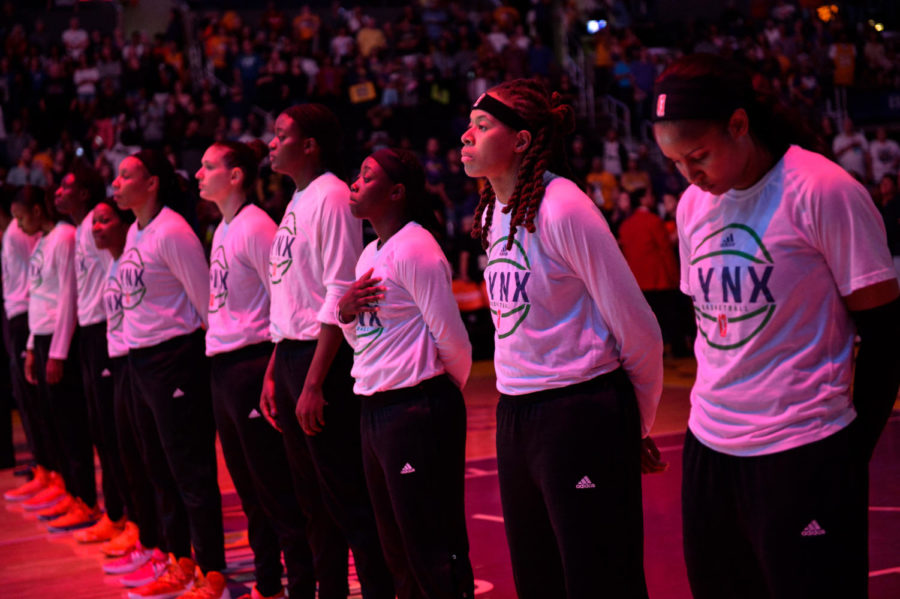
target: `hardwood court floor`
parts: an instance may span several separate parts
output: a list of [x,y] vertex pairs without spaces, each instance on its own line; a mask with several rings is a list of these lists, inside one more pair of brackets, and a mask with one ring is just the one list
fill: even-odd
[[[100,569],[104,559],[94,546],[78,545],[70,535],[52,535],[20,506],[0,501],[0,598],[43,599],[120,598],[126,596],[113,577],[105,577]],[[690,599],[681,550],[679,499],[681,446],[687,418],[690,386],[695,372],[692,360],[666,361],[665,388],[653,434],[670,468],[663,474],[644,477],[645,561],[651,599]],[[478,362],[465,392],[469,425],[467,449],[466,501],[472,560],[478,587],[475,594],[481,599],[514,599],[514,594],[497,487],[494,439],[496,396],[492,366],[487,362]],[[870,599],[895,599],[900,597],[900,411],[895,411],[871,465],[870,538]],[[236,543],[227,553],[232,598],[248,591],[252,580],[252,554],[241,539],[246,530],[246,522],[219,450],[219,483],[223,495],[226,541]],[[10,470],[0,471],[0,493],[22,482]],[[351,590],[353,598],[359,598],[359,586],[351,574]],[[23,445],[21,427],[17,427],[17,443]]]

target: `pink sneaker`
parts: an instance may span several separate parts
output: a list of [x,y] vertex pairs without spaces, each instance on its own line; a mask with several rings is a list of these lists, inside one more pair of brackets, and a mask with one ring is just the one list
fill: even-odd
[[142,547],[138,541],[133,550],[122,557],[108,562],[103,565],[104,572],[108,574],[127,574],[139,568],[149,561],[153,555],[153,551]]
[[151,559],[134,571],[120,578],[119,581],[125,587],[132,588],[146,585],[158,579],[162,573],[166,572],[168,561],[166,557],[159,549],[155,549],[152,553]]

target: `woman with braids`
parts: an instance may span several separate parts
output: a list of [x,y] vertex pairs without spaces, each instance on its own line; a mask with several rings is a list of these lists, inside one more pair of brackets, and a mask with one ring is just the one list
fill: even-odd
[[143,150],[121,161],[113,187],[117,207],[130,210],[135,214],[116,273],[124,307],[123,338],[128,350],[128,361],[144,457],[156,488],[157,510],[164,534],[159,547],[172,555],[168,563],[160,563],[149,550],[133,554],[135,567],[150,562],[151,573],[160,577],[128,593],[131,598],[170,596],[185,592],[193,584],[194,563],[191,559],[192,545],[201,572],[220,571],[225,567],[224,542],[221,500],[216,477],[215,430],[210,398],[208,364],[204,351],[204,330],[208,301],[208,267],[199,239],[181,214],[170,206],[179,207],[184,197],[178,176],[162,152]]
[[480,236],[489,258],[485,276],[496,333],[495,366],[500,397],[497,414],[497,451],[501,498],[518,597],[647,597],[643,560],[641,473],[665,468],[649,435],[662,387],[662,342],[659,328],[597,206],[564,173],[563,135],[573,130],[574,112],[533,80],[514,80],[491,89],[472,106],[469,129],[463,134],[462,162],[468,175],[488,179],[476,212],[474,234]]
[[303,104],[286,108],[275,121],[275,136],[269,145],[272,171],[289,176],[297,186],[273,240],[269,258],[271,338],[276,345],[264,377],[260,403],[264,417],[282,433],[298,498],[311,526],[310,537],[321,599],[347,596],[347,544],[351,548],[365,598],[394,598],[393,582],[383,556],[363,470],[360,435],[360,400],[353,394],[352,351],[344,341],[336,316],[337,303],[354,281],[353,270],[362,248],[362,223],[351,215],[349,187],[333,172],[339,168],[340,124],[332,111],[321,104]]
[[[268,152],[263,142],[255,142],[256,147],[237,142],[221,141],[207,148],[196,176],[201,198],[215,203],[223,216],[213,235],[209,283],[209,327],[206,333],[206,354],[210,356],[213,409],[226,463],[248,519],[249,540],[254,554],[256,581],[252,593],[255,599],[283,596],[281,554],[283,550],[288,574],[288,591],[291,597],[311,597],[315,587],[312,557],[306,537],[306,522],[299,507],[290,478],[285,475],[289,468],[281,435],[266,423],[258,409],[258,395],[272,350],[269,328],[269,253],[276,230],[275,222],[252,200],[260,159]],[[206,577],[205,586],[215,590],[225,583],[219,575]]]
[[[658,145],[691,183],[678,206],[677,223],[680,246],[682,291],[693,298],[699,333],[695,345],[698,367],[684,449],[682,486],[685,559],[694,597],[867,597],[867,463],[896,398],[900,370],[898,286],[881,219],[865,189],[835,163],[797,144],[807,143],[800,118],[785,113],[766,90],[754,90],[751,75],[741,66],[718,56],[697,54],[677,60],[657,80],[654,129]],[[861,338],[854,376],[853,349],[856,334]]]
[[367,157],[351,190],[351,213],[370,222],[378,236],[363,251],[356,266],[356,280],[338,304],[338,319],[354,351],[354,391],[361,396],[363,461],[384,554],[392,571],[399,598],[463,599],[474,595],[473,571],[469,560],[464,508],[466,413],[462,392],[471,368],[471,347],[452,292],[450,266],[430,230],[438,224],[425,196],[425,169],[411,152],[384,148]]

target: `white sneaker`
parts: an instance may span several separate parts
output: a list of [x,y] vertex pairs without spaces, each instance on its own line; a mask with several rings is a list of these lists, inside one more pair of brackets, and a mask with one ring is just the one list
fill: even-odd
[[122,557],[106,563],[103,566],[104,572],[108,574],[126,574],[135,571],[149,561],[153,555],[153,551],[142,547],[138,542],[134,549]]

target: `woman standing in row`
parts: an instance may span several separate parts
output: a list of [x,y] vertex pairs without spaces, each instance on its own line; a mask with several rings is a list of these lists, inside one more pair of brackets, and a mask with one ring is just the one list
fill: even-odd
[[[682,500],[685,558],[694,597],[865,597],[868,577],[867,554],[868,461],[893,406],[900,381],[900,295],[882,221],[866,189],[835,163],[794,143],[814,147],[800,125],[804,120],[785,113],[770,95],[754,89],[751,75],[740,65],[713,55],[699,54],[676,60],[657,80],[654,131],[661,150],[691,183],[677,208],[682,291],[693,298],[699,332],[695,345],[698,365],[683,456]],[[854,336],[861,337],[854,373]]]
[[111,260],[110,253],[96,248],[92,233],[94,207],[106,194],[105,184],[96,171],[78,159],[69,172],[64,175],[54,197],[56,209],[70,217],[75,225],[75,258],[74,263],[77,291],[77,313],[79,329],[79,357],[82,383],[90,421],[90,433],[100,461],[102,472],[102,484],[105,512],[96,525],[75,534],[76,539],[83,542],[107,541],[125,527],[125,474],[119,455],[113,404],[113,382],[108,353],[106,331],[106,317],[102,301],[104,283]]
[[311,539],[320,585],[320,596],[346,596],[346,543],[350,545],[365,597],[391,599],[394,595],[393,583],[383,557],[362,466],[359,421],[359,403],[352,390],[352,352],[345,342],[336,317],[338,301],[354,281],[353,270],[363,245],[361,223],[350,214],[349,187],[331,171],[339,165],[340,124],[331,110],[319,104],[304,104],[285,109],[275,122],[275,138],[269,143],[272,170],[292,178],[297,189],[287,207],[271,247],[269,269],[271,288],[271,336],[276,345],[263,382],[261,406],[266,419],[282,432],[298,498],[313,527]]
[[155,500],[155,491],[148,466],[145,462],[138,415],[150,420],[152,416],[143,405],[135,401],[128,364],[128,348],[124,339],[124,300],[117,278],[118,268],[130,227],[135,219],[133,211],[120,209],[111,198],[104,198],[92,210],[92,233],[97,249],[108,252],[111,260],[103,285],[102,301],[107,320],[106,325],[107,350],[112,374],[116,446],[126,477],[125,498],[129,520],[121,533],[101,547],[106,556],[120,558],[104,563],[103,568],[107,574],[126,574],[120,580],[126,587],[142,586],[156,579],[165,568],[165,557],[159,550],[161,543],[161,528]]
[[202,246],[183,216],[166,204],[176,203],[183,194],[171,164],[159,152],[144,150],[123,160],[113,185],[115,204],[136,214],[117,271],[117,281],[122,292],[125,314],[123,330],[136,402],[147,408],[137,417],[144,453],[157,487],[157,508],[164,532],[165,549],[178,558],[158,581],[132,591],[132,596],[139,597],[188,589],[193,579],[192,545],[202,572],[220,571],[225,567],[224,542],[221,502],[216,476],[215,429],[209,389],[208,364],[203,347],[208,298],[208,268]]
[[291,597],[314,599],[316,582],[312,557],[306,537],[307,522],[298,506],[291,479],[284,474],[290,470],[281,436],[267,424],[259,411],[258,395],[273,348],[269,328],[269,253],[277,227],[271,218],[251,200],[260,158],[267,150],[236,142],[218,142],[206,150],[196,175],[201,198],[215,203],[223,216],[213,235],[209,284],[209,328],[206,334],[206,354],[210,356],[213,409],[226,463],[248,519],[249,542],[253,550],[256,573],[255,598],[282,596],[282,550],[288,574],[288,592]]
[[469,127],[462,137],[462,161],[467,175],[487,179],[476,213],[473,234],[480,236],[489,258],[485,276],[496,332],[495,367],[500,398],[497,415],[497,452],[501,498],[517,593],[521,598],[572,597],[647,597],[643,560],[641,472],[663,468],[649,434],[662,388],[662,343],[659,328],[597,206],[565,174],[563,136],[574,129],[574,112],[533,80],[514,80],[488,90],[472,107]]
[[75,228],[58,217],[45,191],[28,185],[13,199],[12,212],[21,228],[26,234],[43,233],[32,253],[29,268],[29,336],[25,364],[25,374],[29,381],[38,386],[39,406],[33,427],[44,431],[47,442],[45,459],[52,462],[50,469],[60,473],[68,496],[56,505],[65,504],[66,511],[48,523],[51,531],[60,532],[92,525],[99,517],[96,508],[97,497],[93,463],[93,452],[88,431],[87,408],[82,391],[78,364],[69,359],[72,344],[77,342],[75,263]]
[[383,549],[400,598],[461,599],[475,595],[464,512],[466,413],[462,392],[471,368],[471,346],[451,289],[451,268],[431,232],[425,228],[438,225],[425,197],[425,173],[417,158],[409,151],[381,149],[364,160],[359,177],[351,187],[351,213],[370,222],[378,237],[364,249],[356,266],[357,279],[338,304],[339,320],[354,351],[354,392],[361,396],[363,463]]

